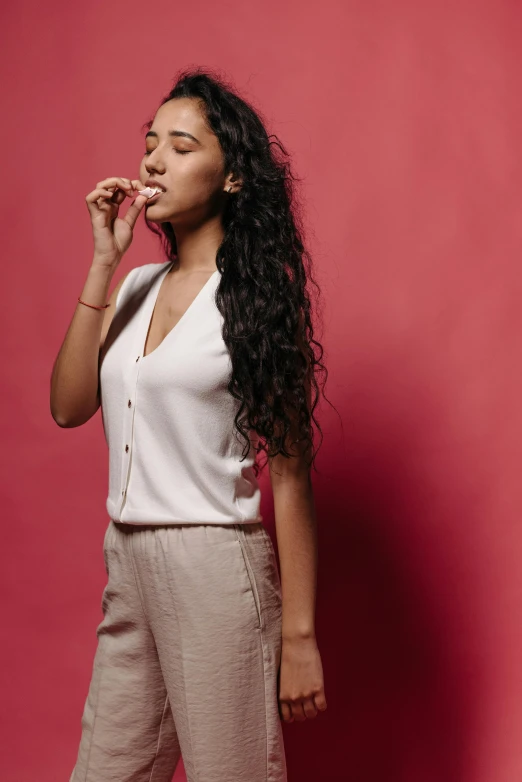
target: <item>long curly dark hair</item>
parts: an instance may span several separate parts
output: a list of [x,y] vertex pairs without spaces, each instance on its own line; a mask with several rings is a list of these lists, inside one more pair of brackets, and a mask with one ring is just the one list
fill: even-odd
[[[303,442],[297,450],[316,471],[313,426],[322,432],[314,413],[322,385],[323,395],[328,371],[321,361],[324,349],[314,336],[307,280],[321,293],[311,271],[312,261],[302,239],[301,213],[287,153],[277,136],[268,135],[257,111],[236,93],[226,79],[198,68],[181,71],[160,105],[175,98],[193,98],[199,101],[208,125],[219,141],[224,154],[225,174],[232,172],[243,181],[242,187],[229,198],[222,219],[225,235],[215,258],[221,277],[216,294],[216,304],[224,319],[222,335],[231,358],[232,374],[227,390],[240,402],[234,421],[237,431],[245,440],[244,460],[251,445],[249,434],[253,430],[257,435],[256,451],[265,451],[267,459],[261,467],[256,460],[254,470],[257,477],[269,458],[281,453],[288,458],[298,454],[289,452],[290,446]],[[158,225],[145,220],[148,228],[160,237],[162,247],[168,259],[174,260],[178,254],[173,226],[167,222]],[[149,120],[142,128],[150,129],[154,120]]]

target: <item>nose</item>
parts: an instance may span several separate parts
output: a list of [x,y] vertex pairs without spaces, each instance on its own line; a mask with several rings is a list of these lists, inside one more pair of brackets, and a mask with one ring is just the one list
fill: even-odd
[[165,167],[163,161],[162,156],[159,145],[145,158],[145,167],[148,173],[151,174],[155,172],[160,173],[165,173]]

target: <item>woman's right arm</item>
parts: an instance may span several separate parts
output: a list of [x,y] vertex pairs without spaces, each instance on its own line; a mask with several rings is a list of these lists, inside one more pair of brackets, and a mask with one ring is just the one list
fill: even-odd
[[[98,310],[78,303],[70,325],[53,367],[51,379],[51,389],[50,404],[52,417],[59,426],[67,428],[80,426],[88,421],[96,412],[100,405],[99,382],[99,356],[112,321],[115,312],[117,295],[127,275],[124,275],[114,289],[109,299],[110,306],[103,310]],[[80,298],[84,301],[98,305],[105,303],[114,271],[93,264],[90,269]]]
[[[58,425],[65,428],[76,427],[86,423],[95,413],[100,405],[99,380],[99,362],[100,354],[116,308],[116,298],[126,275],[118,283],[109,299],[110,306],[105,309],[96,309],[77,302],[72,320],[54,364],[51,377],[50,406],[52,417]],[[131,205],[123,218],[118,217],[118,209],[124,199],[145,186],[140,181],[111,177],[97,184],[97,188],[86,196],[86,200],[92,223],[94,240],[94,256],[80,298],[89,304],[100,306],[105,305],[112,278],[123,255],[131,244],[134,225],[140,212],[147,200],[146,196],[138,196]]]

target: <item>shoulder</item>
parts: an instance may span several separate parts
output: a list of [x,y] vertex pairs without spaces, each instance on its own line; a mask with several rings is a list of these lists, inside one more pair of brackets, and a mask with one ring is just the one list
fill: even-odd
[[170,265],[171,261],[166,261],[164,262],[143,264],[135,267],[130,270],[125,277],[125,279],[132,279],[141,282],[155,277],[163,272]]
[[114,292],[116,295],[116,308],[122,305],[123,301],[129,297],[136,291],[148,286],[169,266],[170,261],[155,263],[147,263],[132,268],[118,283]]
[[118,281],[109,298],[109,306],[104,312],[102,327],[100,338],[100,351],[103,347],[108,333],[116,312],[122,309],[125,305],[134,295],[138,291],[149,288],[158,274],[162,273],[165,268],[169,265],[170,261],[159,263],[150,263],[135,267],[121,277]]
[[149,263],[143,264],[139,266],[134,267],[129,273],[141,277],[154,276],[158,273],[160,273],[168,267],[171,263],[171,261],[165,261],[163,262]]

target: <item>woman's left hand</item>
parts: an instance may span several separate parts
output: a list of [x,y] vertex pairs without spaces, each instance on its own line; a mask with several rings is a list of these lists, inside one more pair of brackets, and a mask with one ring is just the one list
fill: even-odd
[[281,719],[286,722],[303,721],[308,718],[316,718],[318,711],[325,711],[327,707],[325,696],[322,663],[315,636],[310,638],[282,639],[282,649],[281,664],[279,674],[279,708]]

